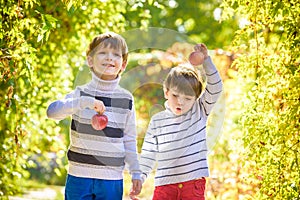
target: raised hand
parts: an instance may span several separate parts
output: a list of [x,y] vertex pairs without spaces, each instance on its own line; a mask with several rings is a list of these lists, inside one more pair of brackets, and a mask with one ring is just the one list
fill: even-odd
[[199,44],[198,44],[194,46],[194,50],[197,52],[201,52],[203,55],[205,60],[209,55],[208,54],[208,50],[205,44],[201,43]]

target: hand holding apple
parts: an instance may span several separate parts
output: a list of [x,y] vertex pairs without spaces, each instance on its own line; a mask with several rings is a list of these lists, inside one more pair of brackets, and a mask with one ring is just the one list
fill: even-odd
[[100,114],[99,113],[95,115],[92,118],[91,123],[93,128],[97,130],[102,130],[107,126],[108,122],[108,117],[106,115]]
[[94,109],[97,113],[102,114],[104,113],[106,109],[104,103],[100,100],[95,99],[94,102]]
[[104,113],[106,109],[104,103],[100,100],[95,99],[94,104],[94,110],[98,113],[92,117],[91,122],[92,127],[97,130],[101,130],[105,128],[107,126],[108,120],[107,116],[102,114]]

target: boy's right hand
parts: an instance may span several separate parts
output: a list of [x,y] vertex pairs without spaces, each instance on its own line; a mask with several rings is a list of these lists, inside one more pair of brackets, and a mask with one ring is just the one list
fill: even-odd
[[105,106],[103,102],[99,100],[95,99],[94,104],[94,110],[98,113],[103,114],[105,111]]

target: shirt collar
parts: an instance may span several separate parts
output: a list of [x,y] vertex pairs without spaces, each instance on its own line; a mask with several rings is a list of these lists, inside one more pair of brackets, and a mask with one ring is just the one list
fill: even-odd
[[118,87],[120,79],[121,79],[120,74],[117,78],[113,80],[105,80],[101,79],[98,77],[93,73],[92,74],[92,79],[90,83],[90,86],[97,89],[104,91],[110,91],[116,89]]

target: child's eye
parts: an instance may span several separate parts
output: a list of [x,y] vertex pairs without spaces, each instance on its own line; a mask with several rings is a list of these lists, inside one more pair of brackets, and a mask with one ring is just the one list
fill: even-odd
[[117,53],[113,55],[116,55],[114,56],[121,57],[121,55]]
[[173,97],[178,97],[178,95],[174,94],[173,93]]

